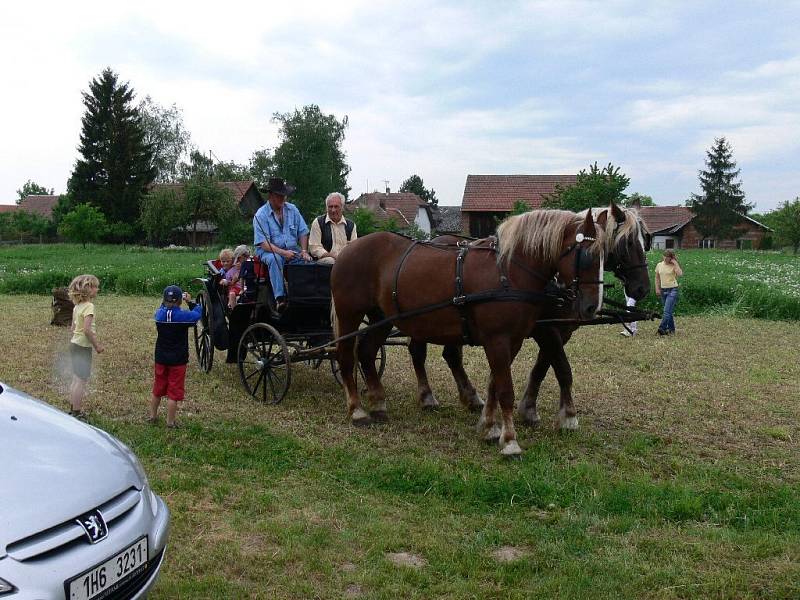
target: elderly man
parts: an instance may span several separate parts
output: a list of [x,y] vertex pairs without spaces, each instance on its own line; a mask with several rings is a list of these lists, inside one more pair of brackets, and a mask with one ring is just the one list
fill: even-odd
[[346,245],[357,238],[357,230],[354,222],[343,217],[344,196],[338,192],[333,192],[326,197],[326,215],[322,215],[316,218],[312,223],[309,241],[309,252],[317,260],[318,264],[334,264],[337,256]]
[[256,213],[253,220],[254,234],[254,241],[259,259],[268,266],[270,280],[278,309],[284,304],[286,295],[283,276],[283,268],[285,264],[310,261],[311,257],[308,253],[308,227],[297,207],[285,199],[295,191],[294,186],[288,185],[283,178],[272,177],[267,185],[268,201]]

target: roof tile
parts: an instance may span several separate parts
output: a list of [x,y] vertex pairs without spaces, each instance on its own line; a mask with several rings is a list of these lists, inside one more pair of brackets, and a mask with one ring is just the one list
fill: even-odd
[[521,200],[525,202],[532,208],[539,208],[545,196],[554,192],[556,184],[566,187],[575,184],[577,180],[577,175],[467,175],[462,203],[462,211],[511,211],[515,202]]

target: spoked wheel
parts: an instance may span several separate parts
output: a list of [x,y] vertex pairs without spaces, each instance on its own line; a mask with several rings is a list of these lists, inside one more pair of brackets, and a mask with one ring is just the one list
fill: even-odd
[[214,350],[211,331],[211,319],[208,293],[204,290],[199,293],[197,297],[197,303],[201,306],[202,314],[201,318],[196,324],[194,328],[194,336],[195,348],[198,361],[200,367],[203,372],[208,373],[213,366]]
[[[375,366],[379,379],[383,374],[385,369],[386,359],[386,349],[385,345],[382,345],[376,355],[375,360]],[[333,376],[340,385],[343,385],[343,381],[339,364],[336,359],[330,359],[330,365]],[[359,378],[363,381],[366,381],[360,363],[357,363],[358,368],[355,372],[355,375],[357,386]]]
[[252,397],[265,403],[276,404],[282,401],[286,394],[290,384],[290,360],[288,348],[281,334],[273,327],[266,323],[256,323],[247,328],[243,334],[238,347],[238,364],[242,384]]

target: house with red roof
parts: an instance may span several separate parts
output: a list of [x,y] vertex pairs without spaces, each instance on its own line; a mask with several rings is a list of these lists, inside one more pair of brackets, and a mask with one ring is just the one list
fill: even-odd
[[414,223],[426,234],[430,235],[433,228],[434,218],[430,205],[415,194],[406,192],[392,193],[388,190],[384,193],[377,192],[362,194],[344,207],[346,211],[351,212],[357,208],[365,208],[374,213],[378,222],[385,222],[393,219],[401,229],[408,227]]
[[764,237],[773,230],[745,215],[741,215],[733,236],[728,239],[707,238],[701,235],[692,222],[695,215],[689,207],[678,206],[651,206],[639,208],[639,213],[653,236],[652,246],[654,249],[681,248],[757,249],[761,247]]
[[463,232],[474,237],[485,237],[494,233],[498,223],[510,214],[516,202],[523,201],[532,209],[540,208],[542,201],[549,195],[555,192],[556,186],[567,187],[577,183],[577,175],[467,175],[461,208],[461,224]]
[[27,195],[18,205],[19,210],[39,215],[49,220],[52,219],[53,210],[58,202],[59,195]]

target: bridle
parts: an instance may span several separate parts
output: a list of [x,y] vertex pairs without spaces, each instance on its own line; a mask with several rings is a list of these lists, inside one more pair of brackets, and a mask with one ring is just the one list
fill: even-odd
[[[617,258],[615,250],[619,244],[613,242],[612,249],[607,258],[607,262],[605,266],[605,270],[612,272],[623,284],[627,283],[629,273],[636,270],[641,269],[648,270],[648,265],[645,254],[645,258],[644,262],[624,264]],[[617,222],[612,236],[612,240],[616,240],[617,233],[623,223]],[[643,253],[646,253],[649,248],[649,244],[646,240]]]
[[[564,291],[570,301],[574,301],[580,298],[581,294],[581,286],[594,285],[604,285],[604,280],[593,280],[581,279],[580,272],[587,269],[592,259],[590,254],[583,246],[583,242],[595,242],[596,238],[585,235],[579,232],[575,237],[575,241],[563,251],[559,258],[559,261],[567,256],[571,253],[575,252],[574,267],[575,275],[568,287],[564,287]],[[558,274],[554,277],[557,281]]]

